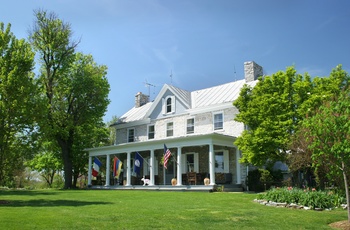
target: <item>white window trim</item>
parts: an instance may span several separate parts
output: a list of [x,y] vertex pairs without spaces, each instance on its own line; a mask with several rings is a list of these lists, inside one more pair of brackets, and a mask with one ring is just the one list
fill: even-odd
[[224,173],[229,173],[229,154],[228,150],[223,150],[224,149],[220,150],[216,150],[215,149],[214,154],[221,152],[223,152],[224,162]]
[[[166,122],[166,126],[165,129],[166,127],[165,133],[166,131],[165,136],[168,137],[173,137],[175,135],[174,130],[174,122],[172,121],[168,121],[170,122]],[[172,123],[172,132],[173,132],[172,136],[168,136],[168,124],[171,123]]]
[[[175,108],[176,103],[175,98],[176,100],[175,96],[171,95],[168,96],[162,99],[162,107],[163,107],[162,109],[163,115],[170,115],[175,113],[176,106]],[[167,101],[170,97],[171,101],[171,111],[169,112],[167,112]]]
[[187,169],[188,168],[187,165],[187,155],[193,154],[194,156],[194,172],[200,173],[199,172],[199,157],[197,152],[190,152],[183,154],[181,158],[182,162],[181,161],[182,165],[182,173],[186,173],[188,172]]
[[[193,135],[195,133],[195,129],[196,125],[195,118],[193,117],[188,117],[187,119],[186,117],[185,124],[185,131],[186,135]],[[194,131],[193,129],[193,133],[188,133],[187,130],[188,121],[189,119],[193,119],[194,120],[193,127]]]
[[[212,115],[212,126],[214,131],[223,131],[224,129],[224,112],[222,111],[218,111],[220,112],[213,112]],[[222,128],[220,129],[215,129],[215,115],[216,115],[218,114],[222,114]]]
[[[150,140],[154,140],[155,138],[155,124],[151,124],[147,126],[147,139]],[[153,135],[154,135],[153,139],[150,139],[149,136],[149,130],[150,132],[149,127],[152,126],[154,127]]]
[[[130,143],[135,142],[136,141],[136,137],[135,128],[128,128],[127,131],[127,143]],[[131,142],[129,140],[129,134],[130,130],[133,130],[134,134],[133,141]]]

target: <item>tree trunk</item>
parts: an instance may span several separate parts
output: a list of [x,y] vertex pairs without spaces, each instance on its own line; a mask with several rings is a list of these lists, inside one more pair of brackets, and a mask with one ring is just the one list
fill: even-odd
[[72,169],[73,171],[71,154],[72,144],[69,143],[73,143],[73,142],[61,139],[62,138],[57,138],[60,148],[61,146],[61,151],[64,167],[64,181],[65,179],[64,185],[64,189],[69,189],[73,188],[72,183]]
[[350,205],[349,194],[349,188],[346,172],[346,168],[344,162],[342,162],[342,166],[343,172],[344,182],[346,194],[347,205],[348,217],[348,221],[350,224],[350,210],[349,203]]

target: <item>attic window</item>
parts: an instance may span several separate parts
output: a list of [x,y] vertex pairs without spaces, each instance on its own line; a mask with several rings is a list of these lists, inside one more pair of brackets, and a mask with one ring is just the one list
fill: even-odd
[[169,97],[166,102],[166,113],[171,113],[172,111],[172,99],[173,98]]
[[165,115],[170,114],[174,114],[175,112],[175,96],[168,96],[165,98],[163,98],[163,114]]

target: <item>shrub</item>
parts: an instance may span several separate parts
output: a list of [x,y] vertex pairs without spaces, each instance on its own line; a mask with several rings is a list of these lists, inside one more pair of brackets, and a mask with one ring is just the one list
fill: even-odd
[[260,192],[264,191],[274,185],[281,183],[283,176],[282,171],[279,170],[275,171],[271,171],[263,169],[257,169],[249,172],[248,177],[248,182],[249,190],[257,192]]
[[257,199],[276,202],[280,202],[290,204],[294,203],[299,205],[306,206],[312,209],[318,208],[322,208],[322,209],[338,207],[344,202],[345,198],[336,193],[332,192],[322,191],[318,191],[315,189],[302,189],[290,187],[285,187],[281,188],[273,188],[269,190],[265,193],[259,193]]

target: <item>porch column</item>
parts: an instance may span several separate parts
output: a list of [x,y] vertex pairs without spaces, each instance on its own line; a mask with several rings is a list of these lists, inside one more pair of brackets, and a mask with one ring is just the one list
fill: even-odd
[[215,179],[215,158],[214,147],[212,143],[210,144],[209,145],[209,165],[210,181],[210,185],[214,185],[216,184]]
[[89,156],[88,165],[88,186],[91,186],[92,172],[92,158],[93,157]]
[[177,185],[180,186],[182,185],[182,159],[181,161],[182,153],[182,147],[178,147],[177,150]]
[[154,151],[152,148],[150,151],[150,160],[149,164],[150,170],[150,184],[148,184],[152,186],[155,185],[155,179],[154,175],[155,173],[154,158]]
[[109,186],[110,184],[110,156],[111,155],[107,154],[106,165],[106,179],[105,186]]
[[236,146],[236,182],[237,180],[236,184],[241,184],[241,165],[239,161],[240,159],[240,152],[238,148]]
[[126,176],[127,180],[126,181],[126,185],[124,186],[130,186],[131,184],[131,169],[130,171],[131,165],[130,166],[131,153],[129,152],[127,152],[127,159]]

